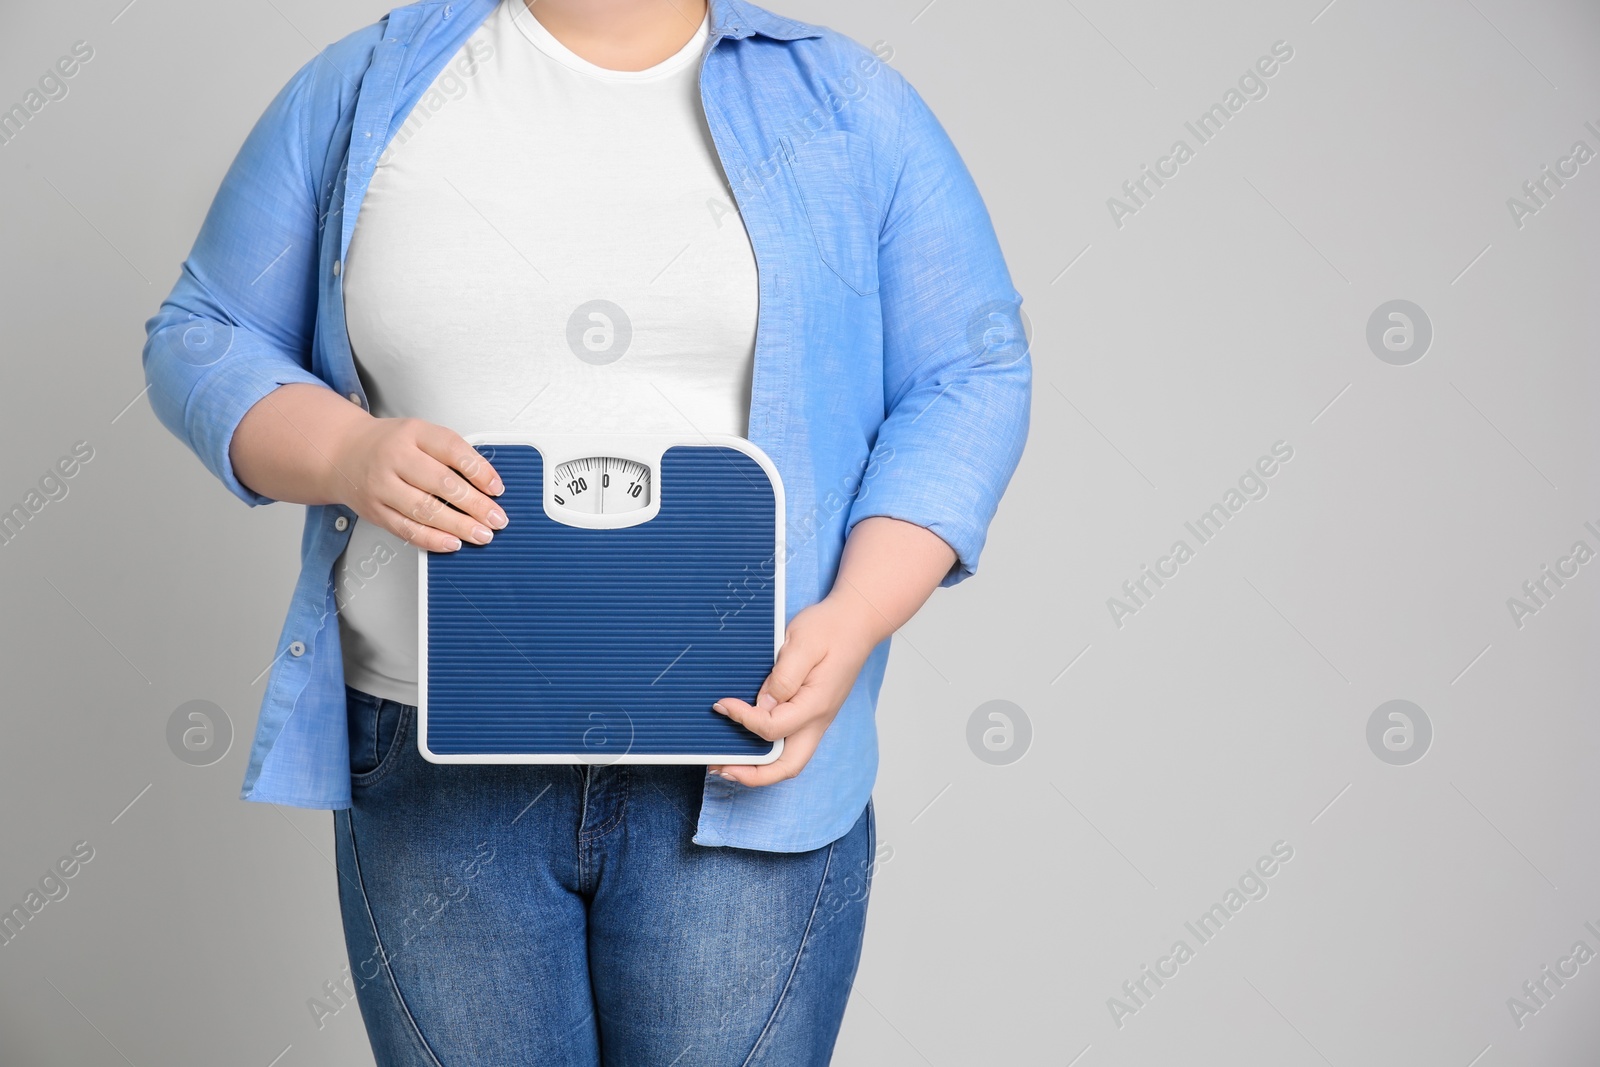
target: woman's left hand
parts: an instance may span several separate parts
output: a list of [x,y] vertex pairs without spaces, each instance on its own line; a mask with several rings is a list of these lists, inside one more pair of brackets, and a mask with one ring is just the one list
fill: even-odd
[[786,630],[784,644],[754,704],[726,696],[712,707],[767,741],[785,739],[782,754],[770,764],[711,766],[710,772],[747,786],[769,785],[796,776],[808,762],[854,684],[867,657],[883,637],[883,619],[860,597],[833,594],[797,613]]
[[889,516],[869,516],[858,522],[848,535],[832,591],[820,601],[798,612],[788,625],[780,652],[753,705],[736,698],[723,698],[712,707],[765,740],[785,739],[782,754],[769,765],[713,765],[707,770],[746,786],[768,785],[797,776],[812,757],[873,649],[913,616],[956,562],[955,551],[931,530]]

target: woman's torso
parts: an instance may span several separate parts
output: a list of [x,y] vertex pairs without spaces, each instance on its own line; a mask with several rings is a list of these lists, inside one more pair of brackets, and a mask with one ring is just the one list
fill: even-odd
[[[643,72],[616,72],[593,66],[565,49],[529,13],[522,0],[504,0],[438,76],[379,160],[344,264],[347,329],[374,415],[418,417],[466,435],[481,431],[746,433],[757,314],[756,264],[702,113],[698,76],[705,24],[677,54]],[[417,563],[415,551],[381,527],[359,520],[335,573],[346,681],[356,688],[411,705],[417,702]]]

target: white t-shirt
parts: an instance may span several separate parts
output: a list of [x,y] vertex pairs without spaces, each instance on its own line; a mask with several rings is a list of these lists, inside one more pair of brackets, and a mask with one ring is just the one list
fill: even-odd
[[[503,0],[434,82],[380,159],[361,209],[343,271],[348,333],[373,415],[419,417],[465,435],[480,431],[744,433],[747,429],[758,295],[755,259],[704,118],[698,83],[707,23],[674,55],[649,69],[628,73],[598,67],[566,49],[530,14],[524,0]],[[410,704],[417,703],[417,550],[380,528],[359,520],[335,571],[346,681],[357,689]]]

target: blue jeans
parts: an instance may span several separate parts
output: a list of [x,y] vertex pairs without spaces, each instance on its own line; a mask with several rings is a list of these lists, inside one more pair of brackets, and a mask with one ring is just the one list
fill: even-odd
[[876,840],[870,800],[851,830],[828,846],[798,854],[692,845],[705,771],[700,766],[434,765],[416,750],[416,708],[347,688],[354,807],[334,813],[341,908],[356,994],[379,1067],[510,1067],[709,1067],[826,1065],[831,1056],[860,955]]

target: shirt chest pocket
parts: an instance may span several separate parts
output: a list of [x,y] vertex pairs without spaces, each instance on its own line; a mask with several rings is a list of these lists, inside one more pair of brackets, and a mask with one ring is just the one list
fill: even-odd
[[831,130],[816,134],[782,138],[783,156],[791,171],[819,255],[824,264],[857,295],[869,295],[879,290],[877,213],[865,181],[870,173],[871,145],[861,137],[841,130]]

